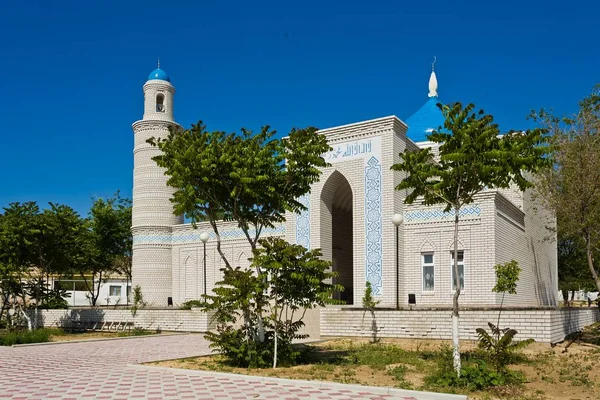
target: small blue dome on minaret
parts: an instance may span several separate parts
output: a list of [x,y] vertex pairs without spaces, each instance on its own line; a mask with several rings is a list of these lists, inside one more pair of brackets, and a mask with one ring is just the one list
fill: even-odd
[[158,64],[157,69],[151,72],[148,78],[148,80],[161,80],[165,81],[170,82],[170,79],[167,73],[160,68],[160,60],[158,60]]

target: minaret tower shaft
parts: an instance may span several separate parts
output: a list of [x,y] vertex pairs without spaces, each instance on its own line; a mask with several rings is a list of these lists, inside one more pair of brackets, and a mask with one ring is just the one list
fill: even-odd
[[161,151],[146,142],[149,138],[167,137],[170,128],[179,126],[173,119],[173,101],[175,90],[167,74],[159,66],[152,72],[143,87],[144,97],[144,111],[143,118],[133,124],[134,138],[133,204],[132,211],[133,250],[132,259],[132,285],[141,287],[145,302],[155,306],[166,306],[172,294],[172,267],[171,240],[172,226],[183,223],[183,217],[173,215],[173,204],[170,202],[174,189],[167,186],[167,177],[162,169],[151,159]]

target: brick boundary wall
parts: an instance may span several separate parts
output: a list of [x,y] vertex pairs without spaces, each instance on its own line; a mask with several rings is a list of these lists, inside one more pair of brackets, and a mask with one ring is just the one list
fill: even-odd
[[[499,326],[513,328],[518,331],[517,339],[532,338],[539,342],[552,343],[562,341],[566,335],[600,320],[600,314],[597,307],[591,308],[545,309],[503,309]],[[435,310],[412,309],[414,310],[376,310],[375,315],[380,337],[439,339],[451,339],[451,310],[443,309]],[[371,315],[363,310],[339,307],[322,308],[320,314],[321,336],[371,336]],[[462,339],[477,340],[475,329],[481,327],[488,328],[487,321],[497,324],[498,310],[481,310],[465,310],[460,312],[460,335]]]
[[[205,332],[212,329],[209,316],[198,309],[186,310],[144,309],[138,311],[135,321],[129,310],[87,309],[51,310],[41,310],[42,324],[46,327],[60,326],[68,319],[91,321],[134,322],[136,327],[149,330],[155,330],[187,332]],[[568,334],[600,320],[598,308],[547,309],[506,309],[502,311],[500,326],[518,329],[517,339],[532,338],[539,342],[552,343],[561,341]],[[437,309],[391,310],[384,309],[375,311],[375,315],[380,337],[436,339],[451,339],[451,311],[446,309]],[[363,336],[367,337],[371,335],[371,316],[362,309],[338,307],[325,307],[305,319],[307,326],[302,332],[310,334],[311,338],[318,339],[319,335],[315,325],[320,316],[320,336]],[[475,328],[487,326],[487,322],[497,323],[498,310],[461,310],[460,325],[462,339],[476,340]]]
[[[134,322],[135,327],[152,331],[158,330],[180,332],[205,332],[215,329],[215,323],[211,321],[211,316],[196,308],[190,310],[168,309],[142,309],[138,311],[134,320],[130,310],[124,309],[78,308],[73,309],[41,310],[41,325],[45,327],[60,327],[70,320],[78,320],[88,322]],[[304,318],[305,326],[299,330],[298,334],[307,334],[312,339],[319,339],[319,316],[320,308],[306,311]],[[33,311],[29,314],[33,317]]]
[[209,315],[203,312],[199,309],[183,310],[147,309],[138,310],[135,319],[132,315],[130,310],[99,309],[89,308],[80,308],[82,309],[54,310],[41,310],[43,327],[59,327],[64,325],[67,320],[77,320],[89,322],[134,322],[135,327],[153,331],[155,330],[189,332],[205,332],[211,329]]

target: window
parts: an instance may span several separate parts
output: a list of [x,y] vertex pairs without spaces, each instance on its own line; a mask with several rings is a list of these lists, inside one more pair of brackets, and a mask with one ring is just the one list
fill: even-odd
[[113,285],[109,286],[109,296],[121,296],[121,286],[111,286]]
[[[458,251],[458,265],[460,284],[461,290],[464,290],[464,251]],[[454,261],[454,253],[452,250],[451,255],[451,268],[452,274],[451,272],[452,280],[452,291],[456,290],[455,280]]]
[[156,112],[165,112],[164,99],[164,95],[160,94],[158,94],[156,98]]
[[433,253],[426,253],[422,255],[423,282],[423,291],[434,291],[434,257]]

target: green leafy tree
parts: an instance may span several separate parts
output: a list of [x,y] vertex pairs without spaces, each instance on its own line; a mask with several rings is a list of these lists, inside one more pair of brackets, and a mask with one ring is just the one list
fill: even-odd
[[[0,276],[3,305],[3,311],[12,306],[18,310],[27,321],[29,329],[33,329],[32,321],[24,310],[27,304],[25,286],[29,266],[34,257],[33,246],[38,231],[30,225],[33,217],[39,213],[39,208],[35,202],[26,203],[11,203],[4,211],[0,220]],[[8,324],[12,325],[11,317],[7,314]]]
[[2,248],[1,263],[10,271],[5,289],[13,288],[13,299],[20,298],[19,303],[22,307],[33,304],[35,317],[33,322],[29,320],[29,316],[24,313],[23,317],[36,328],[38,321],[38,307],[63,307],[65,302],[60,300],[64,292],[51,290],[48,286],[49,275],[58,276],[66,274],[75,261],[76,247],[80,240],[78,233],[83,224],[79,215],[71,207],[50,203],[50,208],[41,211],[35,202],[27,203],[13,203],[5,209],[1,233],[3,244]]
[[[564,234],[559,212],[557,239],[558,271],[558,281],[559,289],[563,292],[564,305],[568,307],[570,305],[569,300],[569,292],[573,293],[580,290],[588,291],[588,292],[597,290],[594,280],[588,269],[586,254],[585,244],[580,237],[569,237]],[[596,259],[598,252],[594,250],[594,259]]]
[[[157,165],[166,169],[168,185],[176,189],[172,199],[175,215],[183,214],[190,219],[194,228],[199,221],[207,221],[214,232],[217,242],[216,247],[225,265],[229,278],[244,271],[236,272],[222,249],[218,222],[223,219],[237,222],[252,250],[255,251],[264,228],[271,228],[284,221],[286,212],[298,212],[306,208],[297,200],[309,191],[312,184],[318,181],[321,168],[328,166],[321,155],[330,149],[324,136],[317,133],[315,128],[293,129],[285,139],[274,138],[276,132],[265,126],[256,134],[242,127],[241,134],[207,131],[201,120],[188,130],[172,129],[166,138],[152,138],[147,141],[161,150],[161,154],[153,158]],[[254,322],[258,323],[258,341],[264,340],[263,318],[259,313],[257,321],[244,320],[246,326]]]
[[600,251],[600,178],[600,84],[593,89],[592,93],[579,103],[579,110],[574,115],[559,117],[546,110],[533,114],[533,118],[542,124],[550,133],[550,141],[553,154],[553,164],[541,176],[538,189],[547,205],[558,214],[560,234],[569,240],[576,240],[571,244],[583,243],[586,264],[568,265],[569,268],[585,267],[596,285],[596,290],[600,291],[600,270],[596,256]]
[[50,275],[57,277],[68,275],[74,266],[81,262],[82,258],[81,248],[82,242],[82,232],[85,228],[85,222],[79,214],[69,206],[49,203],[50,207],[39,214],[32,221],[32,226],[36,227],[38,234],[33,244],[35,257],[32,261],[32,267],[29,271],[33,297],[36,299],[36,303],[48,308],[50,302],[54,308],[65,304],[56,297],[61,295],[60,291],[56,292],[47,285]]
[[118,193],[109,199],[100,198],[96,199],[91,207],[87,221],[87,229],[81,232],[82,244],[82,253],[85,257],[74,268],[74,272],[78,274],[83,278],[91,305],[95,306],[100,293],[100,286],[111,273],[122,272],[124,259],[127,267],[130,272],[132,238],[131,237],[131,200],[121,197]]
[[496,275],[496,284],[492,290],[492,292],[498,293],[502,293],[502,297],[500,307],[500,311],[498,317],[498,327],[500,322],[500,316],[506,292],[507,293],[512,294],[516,294],[517,284],[521,270],[516,260],[510,260],[512,261],[502,264],[498,264],[494,267]]
[[[278,362],[291,363],[300,355],[292,347],[292,340],[308,337],[297,333],[304,325],[303,319],[307,310],[315,307],[333,303],[332,295],[334,291],[341,290],[342,286],[326,283],[337,274],[330,272],[331,263],[322,259],[320,250],[307,251],[303,246],[291,244],[280,238],[272,237],[260,240],[259,245],[254,254],[253,265],[261,271],[258,275],[250,269],[233,268],[225,269],[223,281],[217,283],[212,295],[207,295],[202,308],[206,311],[214,313],[213,317],[217,322],[216,332],[209,332],[206,336],[211,342],[211,348],[218,350],[234,365],[242,367],[266,367],[270,359],[273,369],[277,367]],[[258,340],[259,332],[258,321],[263,310],[269,310],[269,317],[264,321],[265,333],[264,341]],[[244,321],[243,325],[237,329],[232,326],[238,320]]]
[[297,331],[304,326],[303,320],[307,310],[320,306],[334,303],[333,292],[343,290],[343,286],[327,283],[338,274],[331,271],[331,262],[323,260],[321,251],[317,249],[308,251],[301,245],[291,244],[281,238],[270,237],[259,241],[260,247],[254,250],[253,265],[261,270],[261,280],[266,284],[266,291],[261,292],[266,296],[266,303],[271,311],[271,321],[274,332],[273,368],[277,368],[278,351],[281,347],[281,358],[285,360],[292,360],[296,357],[292,353],[292,340],[306,338],[308,335],[298,335]]
[[142,290],[140,286],[141,285],[136,285],[133,289],[133,296],[132,305],[130,311],[134,320],[139,310],[144,308],[148,305],[147,304],[144,300]]
[[526,177],[526,173],[534,173],[547,164],[545,147],[542,146],[545,130],[537,129],[521,132],[511,132],[502,136],[491,115],[487,115],[482,111],[474,112],[475,107],[472,103],[464,107],[459,102],[451,106],[437,104],[445,118],[444,125],[426,137],[439,146],[439,157],[435,157],[430,147],[414,151],[406,151],[401,154],[402,161],[392,166],[392,170],[405,172],[406,176],[396,188],[397,190],[412,189],[405,199],[405,203],[410,204],[419,201],[426,205],[443,204],[446,212],[454,213],[454,271],[455,287],[452,316],[453,328],[453,354],[455,371],[460,375],[460,356],[458,326],[459,322],[459,298],[461,290],[459,281],[458,258],[458,232],[460,211],[463,206],[473,202],[477,194],[489,188],[507,188],[514,184],[523,191],[533,185]]
[[502,264],[495,265],[496,283],[492,291],[496,293],[502,293],[502,298],[499,312],[497,325],[488,322],[491,332],[491,336],[484,328],[477,328],[476,330],[478,337],[478,345],[481,349],[485,350],[499,373],[507,374],[506,366],[510,361],[512,353],[534,342],[533,338],[518,342],[514,342],[514,338],[518,332],[514,329],[508,328],[500,328],[500,319],[505,293],[516,294],[517,284],[521,270],[516,260],[510,260],[512,261]]
[[[367,281],[364,295],[362,299],[362,304],[366,314],[367,310],[371,315],[371,321],[372,343],[376,343],[380,340],[377,336],[378,330],[377,322],[375,316],[375,309],[380,302],[373,297],[373,293],[372,286],[371,282]],[[364,320],[364,314],[363,317]]]

